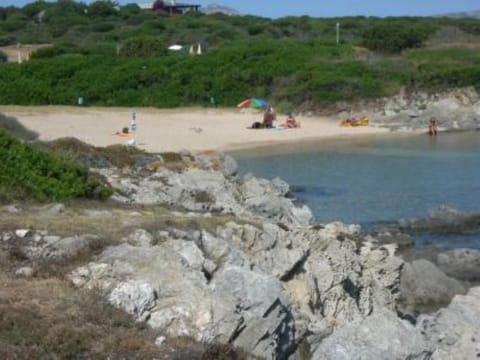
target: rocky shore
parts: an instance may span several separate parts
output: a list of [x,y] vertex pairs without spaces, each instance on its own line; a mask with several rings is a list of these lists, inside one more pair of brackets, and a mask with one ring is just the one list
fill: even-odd
[[376,99],[371,101],[365,101],[355,104],[340,103],[336,104],[335,109],[328,109],[337,113],[336,118],[343,119],[354,114],[366,114],[376,125],[389,128],[393,131],[424,131],[429,118],[436,117],[440,131],[455,131],[476,130],[480,128],[480,95],[474,87],[452,89],[447,91],[429,93],[424,91],[408,92],[404,90],[394,96]]
[[[76,217],[90,225],[91,233],[82,233],[67,227],[59,235],[39,225],[6,229],[0,235],[2,251],[15,251],[21,260],[10,271],[13,277],[33,278],[41,264],[70,264],[65,278],[76,288],[98,291],[105,300],[157,331],[156,344],[161,349],[169,338],[188,336],[200,342],[230,344],[260,359],[474,359],[480,357],[480,287],[476,287],[472,273],[479,273],[479,254],[459,250],[439,255],[436,263],[423,259],[405,260],[398,256],[398,246],[393,237],[364,235],[359,226],[340,223],[317,224],[306,206],[297,206],[289,193],[289,185],[280,179],[271,181],[238,175],[235,160],[225,154],[195,154],[184,152],[173,165],[157,154],[132,167],[121,169],[106,166],[96,169],[116,190],[108,209],[89,204]],[[46,224],[69,213],[68,205],[54,204],[32,210],[28,224]],[[22,206],[9,205],[1,210],[15,222],[26,215]],[[441,310],[421,313],[416,305],[433,303]],[[472,271],[461,271],[466,258]]]

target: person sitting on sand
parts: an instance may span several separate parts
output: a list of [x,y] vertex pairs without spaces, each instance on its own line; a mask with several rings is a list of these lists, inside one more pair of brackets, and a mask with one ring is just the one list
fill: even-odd
[[295,120],[297,119],[294,118],[292,113],[288,113],[287,118],[285,124],[286,127],[291,128],[298,128],[300,127],[300,123]]
[[268,106],[264,114],[263,122],[263,126],[266,128],[272,128],[273,126],[273,121],[275,120],[276,116],[276,115],[273,109],[269,106]]

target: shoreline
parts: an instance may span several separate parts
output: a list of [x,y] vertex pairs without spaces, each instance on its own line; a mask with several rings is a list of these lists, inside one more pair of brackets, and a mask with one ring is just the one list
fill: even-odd
[[[340,121],[330,117],[313,116],[309,117],[298,116],[297,120],[302,124],[301,128],[284,130],[268,129],[253,130],[248,128],[254,121],[261,121],[262,113],[245,112],[232,108],[177,108],[173,109],[101,107],[56,106],[33,106],[1,105],[0,113],[17,118],[24,126],[38,132],[41,140],[52,140],[63,137],[73,137],[95,146],[105,146],[117,144],[125,144],[128,139],[112,136],[115,132],[119,132],[130,123],[133,110],[136,114],[137,124],[136,143],[139,148],[152,152],[161,152],[186,150],[201,152],[214,151],[233,152],[251,149],[287,145],[324,140],[332,141],[370,136],[393,134],[388,128],[377,126],[373,118],[372,125],[357,127],[339,127]],[[399,130],[395,134],[417,134],[412,130]],[[277,125],[283,122],[287,115],[279,114],[276,121]]]

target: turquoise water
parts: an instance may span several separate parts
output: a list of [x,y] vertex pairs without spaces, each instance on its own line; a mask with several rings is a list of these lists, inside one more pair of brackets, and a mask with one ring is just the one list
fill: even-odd
[[[355,140],[349,139],[290,145],[236,152],[232,154],[238,162],[242,173],[250,172],[258,176],[270,179],[278,176],[290,184],[295,196],[310,207],[319,222],[328,222],[338,220],[348,223],[361,224],[364,229],[370,229],[382,224],[396,222],[401,219],[421,218],[426,216],[430,210],[441,205],[445,205],[462,211],[473,212],[480,211],[480,132],[440,134],[437,138],[431,138],[425,135],[388,135],[363,137]],[[461,238],[469,243],[476,241]]]

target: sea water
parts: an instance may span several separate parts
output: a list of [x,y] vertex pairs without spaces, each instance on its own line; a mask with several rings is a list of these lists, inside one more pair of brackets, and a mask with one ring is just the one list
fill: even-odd
[[[425,218],[431,210],[443,205],[465,212],[480,212],[480,132],[463,132],[459,133],[443,133],[434,138],[424,135],[381,135],[318,141],[309,143],[276,146],[233,152],[242,174],[250,172],[257,176],[270,179],[280,177],[289,183],[295,197],[310,207],[317,221],[328,222],[339,220],[346,223],[360,224],[366,230],[378,228],[382,224],[395,223],[402,219]],[[418,237],[418,242],[429,242],[434,238],[453,247],[471,247],[480,248],[480,234],[475,233],[436,236],[432,235]]]

